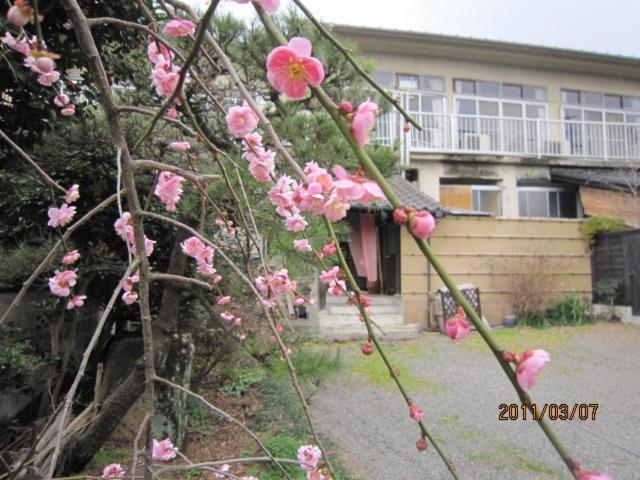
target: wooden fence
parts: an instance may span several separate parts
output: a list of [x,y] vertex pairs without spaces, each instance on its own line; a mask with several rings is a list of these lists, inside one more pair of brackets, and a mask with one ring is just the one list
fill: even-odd
[[640,315],[640,229],[620,232],[602,233],[596,236],[595,243],[592,250],[592,264],[594,297],[594,301],[605,302],[605,298],[599,294],[597,286],[599,282],[607,280],[614,280],[618,282],[619,288],[615,304],[631,306],[634,315]]
[[[575,293],[584,297],[590,297],[592,289],[590,255],[587,243],[582,237],[580,220],[536,219],[507,219],[451,216],[441,220],[431,240],[432,247],[457,284],[471,283],[479,288],[483,314],[492,325],[502,324],[504,316],[512,313],[513,281],[514,275],[526,274],[531,265],[544,267],[542,275],[554,276],[554,288],[547,293],[551,297],[559,297],[568,293]],[[405,307],[405,323],[427,323],[430,309],[429,293],[433,294],[443,285],[436,273],[431,269],[407,232],[403,229],[401,240],[401,284],[402,297]]]

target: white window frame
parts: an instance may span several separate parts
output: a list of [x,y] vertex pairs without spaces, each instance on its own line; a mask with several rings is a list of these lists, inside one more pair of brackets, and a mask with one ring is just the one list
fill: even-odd
[[[583,214],[579,200],[579,195],[572,189],[560,187],[547,187],[525,186],[517,186],[518,198],[518,216],[521,218],[541,218],[562,219],[566,219],[571,217],[552,217],[550,214],[549,194],[552,193],[570,192],[575,193],[576,203],[576,218],[583,218]],[[523,216],[519,208],[519,196],[520,192],[547,192],[547,215],[544,217],[539,217]],[[559,214],[560,212],[560,198],[558,194],[557,205]],[[528,198],[527,200],[527,211],[529,211]]]

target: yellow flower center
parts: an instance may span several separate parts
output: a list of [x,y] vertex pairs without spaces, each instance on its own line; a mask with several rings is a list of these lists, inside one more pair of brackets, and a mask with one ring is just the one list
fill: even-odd
[[289,73],[290,77],[295,78],[297,78],[303,76],[304,74],[302,62],[291,62],[289,68]]

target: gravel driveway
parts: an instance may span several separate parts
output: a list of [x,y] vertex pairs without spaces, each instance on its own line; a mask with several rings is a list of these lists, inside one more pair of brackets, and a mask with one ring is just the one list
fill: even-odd
[[[530,420],[498,421],[499,405],[518,402],[515,392],[478,335],[474,332],[462,341],[454,342],[441,334],[425,333],[416,341],[388,343],[388,352],[401,369],[401,375],[416,403],[424,409],[427,426],[457,467],[460,478],[473,480],[566,479],[572,478],[536,423]],[[594,326],[540,330],[518,329],[496,330],[496,336],[503,347],[515,351],[542,347],[551,353],[552,361],[531,393],[536,403],[599,404],[595,420],[552,421],[552,426],[571,453],[588,467],[608,473],[617,480],[640,480],[640,327],[617,324],[599,324]],[[367,357],[359,353],[359,346],[353,343],[327,346],[328,350],[341,349],[345,367],[313,397],[313,412],[321,432],[333,442],[340,458],[355,480],[432,480],[452,478],[431,446],[424,455],[415,449],[418,429],[408,416],[408,409],[394,387],[377,354]]]

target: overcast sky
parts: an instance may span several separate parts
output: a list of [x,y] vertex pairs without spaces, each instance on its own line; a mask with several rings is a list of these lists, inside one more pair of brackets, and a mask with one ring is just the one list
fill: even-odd
[[[391,0],[306,0],[305,3],[314,14],[326,22],[364,26],[447,34],[533,44],[640,57],[640,0]],[[224,10],[247,18],[252,9],[249,5],[238,5],[229,0],[223,0]],[[284,7],[289,6],[290,0],[282,0]],[[209,3],[205,0],[191,0],[195,3]]]

